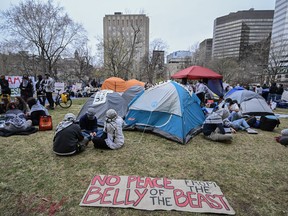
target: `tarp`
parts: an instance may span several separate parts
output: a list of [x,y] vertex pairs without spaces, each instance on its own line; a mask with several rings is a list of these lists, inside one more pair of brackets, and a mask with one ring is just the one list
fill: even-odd
[[198,66],[191,66],[178,72],[171,76],[174,79],[180,79],[184,78],[197,80],[198,79],[222,79],[223,77],[223,76],[215,72],[210,69],[204,67]]
[[125,125],[124,129],[133,129],[149,131],[160,135],[166,138],[180,143],[185,144],[194,136],[199,133],[205,118],[201,108],[199,98],[194,94],[191,95],[189,91],[181,85],[173,81],[169,81],[162,84],[149,88],[139,95],[129,104],[129,109],[125,117]]

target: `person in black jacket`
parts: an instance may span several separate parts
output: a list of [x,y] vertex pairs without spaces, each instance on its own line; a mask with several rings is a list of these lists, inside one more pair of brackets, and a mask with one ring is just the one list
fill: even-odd
[[87,112],[82,116],[81,117],[79,121],[79,124],[82,131],[82,134],[90,140],[92,140],[93,137],[97,136],[98,127],[97,126],[97,119],[95,115],[96,114],[95,109],[92,108],[88,108]]
[[37,77],[38,79],[36,83],[36,94],[37,98],[39,101],[41,105],[45,106],[46,96],[46,94],[44,90],[45,86],[44,88],[44,82],[45,82],[42,76],[43,75],[38,75]]
[[19,88],[20,88],[20,93],[22,98],[23,98],[26,102],[29,97],[33,97],[33,95],[34,91],[32,82],[29,78],[28,75],[24,75],[22,79],[22,83],[21,81]]
[[76,119],[75,115],[71,113],[67,113],[64,118],[62,122],[60,122],[56,128],[55,135],[53,141],[53,150],[56,155],[64,156],[73,155],[77,153],[79,153],[83,151],[88,143],[89,140],[82,135],[80,126],[79,125],[75,123]]
[[277,101],[281,100],[282,95],[284,91],[283,84],[279,84],[279,85],[276,92],[276,99]]

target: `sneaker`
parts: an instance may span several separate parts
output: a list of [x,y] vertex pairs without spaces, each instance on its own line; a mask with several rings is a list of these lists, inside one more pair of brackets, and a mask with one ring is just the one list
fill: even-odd
[[246,131],[250,134],[258,134],[258,132],[257,131],[250,128],[247,128]]

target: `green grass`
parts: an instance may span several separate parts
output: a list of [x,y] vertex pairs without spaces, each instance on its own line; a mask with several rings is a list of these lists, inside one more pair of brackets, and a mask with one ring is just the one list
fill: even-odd
[[[189,179],[203,181],[215,181],[220,187],[225,196],[238,215],[262,215],[288,215],[288,149],[274,141],[274,137],[280,134],[281,129],[287,128],[288,119],[282,117],[280,126],[272,132],[259,131],[259,135],[250,135],[244,132],[239,132],[235,135],[232,144],[222,144],[205,140],[201,134],[192,139],[187,145],[181,145],[152,134],[146,134],[134,131],[125,131],[125,146],[119,150],[111,151],[96,150],[91,143],[84,152],[72,157],[57,157],[52,151],[52,142],[54,131],[38,132],[28,136],[22,136],[0,137],[0,161],[1,165],[0,172],[0,215],[96,215],[201,215],[196,213],[169,211],[148,211],[132,209],[86,207],[80,207],[79,204],[93,176],[98,174],[109,175],[134,175],[154,177],[167,177],[171,179]],[[54,129],[68,111],[77,115],[85,99],[73,100],[73,105],[67,110],[58,107],[50,113],[53,118]],[[276,113],[288,113],[288,110],[280,109]]]

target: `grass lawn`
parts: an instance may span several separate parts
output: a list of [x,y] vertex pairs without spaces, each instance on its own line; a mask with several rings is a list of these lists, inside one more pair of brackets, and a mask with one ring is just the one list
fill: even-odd
[[[0,137],[0,215],[86,215],[114,215],[201,215],[196,213],[169,211],[148,211],[132,209],[86,207],[80,207],[79,204],[93,176],[98,174],[109,175],[135,175],[151,177],[166,177],[172,179],[187,179],[203,181],[214,181],[218,184],[229,203],[234,209],[237,215],[249,215],[254,216],[271,215],[275,216],[288,215],[288,148],[281,145],[274,140],[275,136],[280,135],[281,130],[288,127],[288,118],[280,118],[281,125],[272,132],[261,131],[256,135],[239,132],[235,135],[232,144],[223,144],[205,140],[201,134],[192,139],[187,145],[181,145],[152,134],[146,134],[134,131],[125,131],[125,144],[122,149],[114,151],[95,150],[91,142],[83,153],[72,157],[58,157],[52,151],[52,142],[54,131],[38,132],[28,136],[22,136]],[[77,115],[86,99],[78,99],[73,101],[73,105],[67,110],[58,107],[50,113],[53,119],[54,130],[67,112],[71,112]],[[274,112],[288,114],[288,110],[278,109]]]

